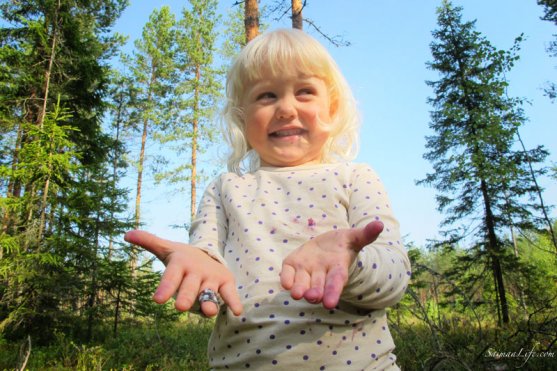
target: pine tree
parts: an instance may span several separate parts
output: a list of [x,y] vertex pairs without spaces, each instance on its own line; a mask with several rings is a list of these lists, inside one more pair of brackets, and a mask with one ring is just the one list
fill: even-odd
[[[179,53],[177,55],[178,82],[175,92],[176,119],[173,120],[163,140],[173,142],[180,162],[173,169],[159,174],[158,178],[176,184],[182,184],[189,183],[190,196],[189,215],[190,220],[195,216],[197,199],[197,183],[200,177],[198,170],[198,154],[203,151],[204,147],[213,141],[215,128],[213,122],[215,110],[222,86],[220,82],[224,72],[217,67],[214,61],[216,50],[215,40],[217,36],[216,25],[220,18],[216,12],[217,0],[190,0],[191,9],[183,9],[182,18],[177,24],[177,41]],[[189,152],[190,161],[183,162],[184,152]]]
[[484,263],[488,265],[494,280],[498,314],[502,322],[509,323],[509,310],[504,279],[504,260],[507,254],[504,236],[510,225],[525,229],[537,227],[540,221],[533,213],[537,206],[530,202],[536,190],[529,173],[528,163],[540,164],[548,154],[541,146],[529,151],[515,151],[514,146],[518,130],[526,121],[521,108],[522,99],[506,97],[507,82],[503,76],[516,62],[521,37],[517,38],[513,47],[508,51],[496,50],[475,28],[475,22],[462,22],[461,8],[453,6],[450,1],[444,1],[438,12],[438,29],[433,32],[434,40],[431,45],[433,60],[427,65],[442,76],[438,81],[428,81],[436,96],[428,100],[433,107],[430,125],[435,134],[426,138],[428,151],[423,157],[433,163],[434,172],[418,183],[434,186],[438,190],[437,201],[439,210],[447,214],[443,226],[452,226],[458,221],[466,220],[471,222],[471,232],[452,230],[444,232],[451,243],[456,243],[466,236],[477,239],[474,243]]
[[[176,45],[176,36],[174,31],[175,23],[175,17],[167,5],[158,10],[154,10],[143,30],[142,37],[135,42],[136,51],[130,62],[130,69],[133,75],[133,83],[138,90],[136,111],[141,133],[141,146],[139,152],[137,164],[138,173],[137,178],[135,209],[135,228],[139,228],[141,220],[141,201],[144,171],[146,164],[146,152],[148,140],[157,134],[168,121],[167,99],[173,88],[173,81],[175,72],[174,57]],[[132,253],[130,261],[133,270],[137,263],[135,253]]]

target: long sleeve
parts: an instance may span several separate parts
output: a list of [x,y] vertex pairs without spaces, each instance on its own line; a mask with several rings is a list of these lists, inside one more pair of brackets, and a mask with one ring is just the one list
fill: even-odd
[[350,270],[349,280],[341,299],[361,308],[370,309],[382,309],[396,304],[402,297],[407,287],[410,276],[410,263],[401,241],[398,221],[394,218],[387,193],[380,179],[372,169],[365,165],[357,165],[353,170],[352,182],[349,186],[351,191],[347,210],[350,227],[362,227],[375,220],[383,222],[385,228],[376,241],[362,249]]
[[200,202],[196,217],[192,223],[190,229],[190,243],[206,252],[212,257],[226,266],[227,262],[224,258],[224,248],[226,241],[228,229],[227,217],[222,202],[220,190],[220,186],[221,178],[219,177],[208,186]]

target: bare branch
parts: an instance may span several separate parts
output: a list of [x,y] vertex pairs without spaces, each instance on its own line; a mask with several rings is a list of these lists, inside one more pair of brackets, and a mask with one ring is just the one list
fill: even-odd
[[323,37],[333,45],[337,47],[346,47],[351,45],[352,44],[348,41],[344,40],[342,36],[338,35],[332,36],[330,36],[325,33],[318,27],[316,25],[311,19],[305,18],[304,17],[304,21],[320,34]]

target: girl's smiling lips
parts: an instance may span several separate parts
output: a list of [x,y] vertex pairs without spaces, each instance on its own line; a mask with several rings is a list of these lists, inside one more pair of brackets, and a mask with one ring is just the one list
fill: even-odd
[[273,132],[269,134],[269,136],[279,138],[285,137],[302,135],[305,131],[301,128],[284,128],[286,129],[281,129]]

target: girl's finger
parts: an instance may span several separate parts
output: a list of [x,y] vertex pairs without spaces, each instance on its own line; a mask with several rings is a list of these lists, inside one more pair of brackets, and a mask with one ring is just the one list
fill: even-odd
[[326,276],[323,297],[322,301],[324,307],[328,309],[332,309],[336,307],[339,301],[343,288],[347,281],[347,273],[340,268],[334,268],[328,272]]
[[184,273],[182,268],[179,264],[175,263],[175,264],[170,263],[166,268],[161,278],[158,288],[153,296],[153,300],[158,303],[161,304],[165,302],[171,298],[176,292],[178,288],[182,282]]
[[[203,314],[207,317],[212,317],[218,314],[219,308],[219,304],[217,304],[211,301],[205,301],[200,303],[200,307]],[[198,295],[202,293],[204,290],[209,289],[213,291],[214,293],[218,293],[218,290],[217,285],[205,282],[200,286],[200,289]]]
[[172,243],[174,242],[160,238],[155,235],[145,231],[137,230],[133,230],[126,233],[124,237],[124,240],[132,244],[139,246],[152,253],[160,260],[164,262],[168,254],[169,248]]
[[295,273],[294,282],[291,289],[291,295],[293,299],[298,300],[302,298],[307,290],[309,289],[311,280],[310,274],[304,270],[297,270]]
[[234,315],[239,316],[243,311],[243,307],[237,290],[233,282],[229,282],[221,286],[219,292],[223,300],[228,306],[230,308]]
[[287,264],[283,264],[281,273],[280,274],[280,279],[282,287],[287,290],[290,290],[294,284],[295,270],[292,266]]
[[321,271],[314,271],[311,276],[311,280],[310,289],[305,292],[304,295],[305,300],[311,303],[320,303],[323,297],[324,288],[325,282],[325,272]]
[[200,290],[201,280],[196,274],[188,274],[183,277],[179,290],[176,297],[175,304],[176,309],[180,311],[186,311],[191,309],[197,299],[197,296]]

